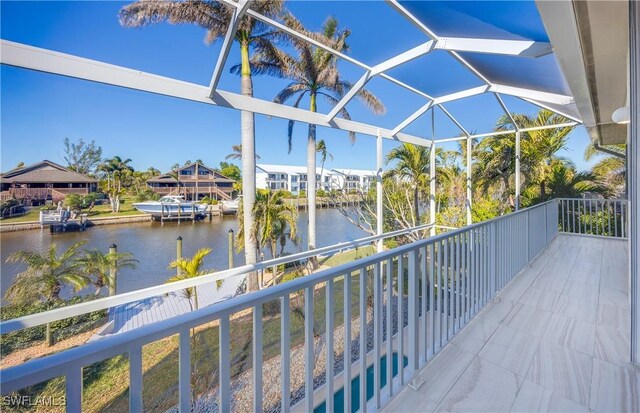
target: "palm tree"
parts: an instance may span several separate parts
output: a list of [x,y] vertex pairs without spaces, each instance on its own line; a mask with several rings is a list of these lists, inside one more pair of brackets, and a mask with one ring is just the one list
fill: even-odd
[[77,291],[87,286],[91,280],[83,272],[76,259],[79,248],[87,242],[81,241],[74,244],[58,256],[56,243],[52,243],[46,252],[16,251],[7,258],[6,263],[20,263],[28,265],[26,269],[18,274],[15,281],[6,292],[5,297],[8,301],[17,304],[22,304],[35,301],[54,302],[60,299],[59,295],[63,287],[68,285]]
[[[530,131],[521,133],[521,160],[522,186],[525,190],[530,185],[537,185],[540,195],[540,199],[547,199],[547,181],[552,172],[552,165],[556,160],[566,161],[556,154],[567,147],[568,137],[574,127],[564,127]],[[478,160],[474,176],[478,177],[485,191],[498,180],[502,185],[502,200],[511,199],[510,181],[515,173],[515,133],[486,138],[478,144],[476,156]],[[561,124],[567,119],[548,110],[543,109],[534,117],[523,114],[511,114],[520,128],[528,128]],[[501,131],[513,129],[511,118],[505,115],[498,119],[496,130]]]
[[120,156],[113,156],[115,157],[106,159],[95,169],[99,172],[102,172],[107,181],[101,183],[103,189],[109,197],[112,212],[118,212],[120,205],[120,195],[124,192],[123,184],[123,180],[130,176],[134,172],[134,168],[128,164],[133,160],[127,159],[123,160]]
[[387,154],[386,161],[388,165],[391,161],[396,161],[395,166],[386,173],[386,177],[393,177],[410,182],[413,188],[414,195],[413,199],[414,207],[415,221],[416,225],[420,225],[419,201],[420,195],[420,191],[425,189],[428,183],[429,170],[430,166],[430,148],[405,143],[393,149]]
[[[278,243],[281,246],[280,253],[282,253],[284,248],[283,243],[286,243],[287,238],[295,243],[297,240],[297,218],[298,212],[295,206],[284,202],[284,191],[276,191],[262,190],[257,192],[257,197],[253,212],[256,218],[249,236],[255,239],[259,249],[265,248],[269,248],[273,258],[278,257]],[[241,248],[244,244],[245,233],[241,226],[236,241],[237,248]],[[240,217],[244,214],[242,207],[238,211]]]
[[[6,263],[20,263],[28,265],[26,269],[18,274],[16,279],[6,292],[5,297],[11,304],[22,305],[36,301],[51,303],[60,300],[60,293],[63,287],[67,285],[78,291],[88,285],[90,281],[78,264],[76,258],[79,248],[87,242],[81,241],[74,244],[58,256],[56,243],[52,243],[46,252],[16,251],[7,258]],[[46,344],[50,346],[53,342],[51,324],[47,322],[46,329]]]
[[[241,144],[239,145],[232,145],[232,153],[229,154],[225,156],[225,159],[229,159],[240,160],[242,159],[242,146]],[[255,155],[256,160],[260,159],[260,155],[256,154]]]
[[[178,269],[178,275],[171,277],[166,281],[169,283],[197,277],[213,272],[213,270],[203,270],[202,267],[203,266],[205,257],[211,252],[211,248],[201,248],[195,253],[193,257],[189,259],[185,258],[180,258],[170,263],[169,268]],[[183,295],[189,302],[191,309],[195,310],[199,309],[197,291],[196,287],[190,287],[183,290]],[[219,289],[221,285],[220,281],[217,285]]]
[[[194,24],[206,30],[205,42],[211,43],[224,36],[234,11],[231,7],[216,1],[188,0],[184,1],[152,1],[140,0],[125,7],[120,10],[120,22],[125,27],[139,27],[158,22],[167,21],[173,24]],[[250,48],[259,54],[264,50],[273,51],[277,50],[273,42],[282,37],[280,32],[261,22],[256,20],[245,14],[239,23],[235,37],[240,46],[241,64],[241,93],[246,96],[253,96],[252,74],[268,73],[271,65],[256,65],[250,61]],[[255,129],[253,112],[242,111],[241,116],[243,195],[243,203],[246,210],[252,210],[255,199]],[[284,10],[284,0],[262,0],[251,4],[251,8],[260,14],[273,18],[278,17]],[[247,237],[245,249],[245,260],[248,265],[257,262],[256,247],[251,239]],[[257,273],[249,274],[248,287],[249,291],[258,290]],[[246,232],[253,226],[253,215],[247,214],[243,223]]]
[[[323,175],[324,169],[324,165],[326,161],[327,157],[328,157],[333,161],[334,158],[332,154],[328,152],[324,139],[322,139],[317,143],[316,148],[316,152],[320,154],[321,158],[321,171],[320,178],[321,180]],[[321,184],[321,189],[323,186],[321,182]]]
[[538,187],[534,186],[530,187],[523,195],[529,198],[529,203],[533,204],[544,201],[548,198],[581,198],[584,194],[589,193],[601,194],[607,190],[597,183],[597,177],[592,172],[577,172],[575,166],[570,163],[556,160],[551,163],[551,172],[547,178],[546,187],[547,193],[543,196]]
[[596,180],[600,186],[606,189],[605,194],[610,197],[624,197],[625,192],[626,172],[626,164],[624,156],[627,145],[621,144],[619,145],[610,145],[606,147],[608,150],[619,153],[620,156],[605,154],[597,150],[593,145],[589,145],[585,151],[584,158],[588,161],[597,156],[603,157],[591,168]]
[[124,268],[136,268],[136,264],[138,260],[134,259],[132,254],[128,253],[116,253],[110,252],[106,254],[96,248],[91,250],[85,250],[84,256],[79,259],[78,261],[87,276],[92,277],[92,282],[96,288],[95,295],[99,295],[103,287],[115,287],[116,280],[111,276],[112,271],[117,271]]
[[[281,50],[266,50],[254,56],[255,64],[269,68],[270,74],[292,80],[289,84],[275,96],[274,102],[283,103],[295,97],[293,106],[298,108],[304,96],[309,95],[311,112],[317,112],[317,97],[323,97],[329,105],[336,105],[346,92],[352,87],[351,83],[341,78],[335,57],[326,51],[312,46],[307,42],[296,38],[289,39],[298,56],[293,56]],[[307,146],[307,192],[309,217],[308,248],[313,249],[316,244],[315,219],[316,203],[315,196],[317,187],[316,180],[316,125],[309,123]],[[338,21],[331,16],[324,24],[321,33],[309,32],[293,15],[287,14],[284,18],[284,22],[290,28],[306,35],[340,52],[348,51],[346,40],[350,34],[349,30],[338,30]],[[356,96],[377,114],[385,113],[384,105],[371,93],[365,89],[361,89]],[[289,153],[291,150],[294,121],[290,120],[288,124],[288,133]],[[339,112],[344,119],[351,119],[348,111],[344,108]],[[355,133],[349,133],[351,141],[355,140]],[[237,73],[239,69],[237,66],[231,69]]]

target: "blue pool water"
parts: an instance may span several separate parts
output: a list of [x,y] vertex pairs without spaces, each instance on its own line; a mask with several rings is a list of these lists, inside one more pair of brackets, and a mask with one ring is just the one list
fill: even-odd
[[[356,412],[360,408],[359,404],[360,400],[359,395],[360,378],[358,374],[351,382],[351,401],[352,413]],[[334,413],[344,413],[344,389],[342,388],[335,393],[334,394]],[[366,395],[367,401],[373,397],[373,385],[374,371],[373,364],[367,368],[367,379],[366,381],[367,387]],[[386,354],[380,360],[380,384],[381,388],[386,385],[387,376],[386,367]],[[393,377],[397,376],[398,372],[398,364],[397,353],[393,353],[392,367],[393,373]],[[314,409],[314,413],[326,413],[326,403],[324,402]],[[403,366],[407,366],[408,360],[405,356],[403,359]]]

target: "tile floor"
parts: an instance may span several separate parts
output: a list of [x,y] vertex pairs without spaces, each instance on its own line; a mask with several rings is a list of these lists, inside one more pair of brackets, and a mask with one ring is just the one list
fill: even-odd
[[583,412],[640,412],[640,367],[629,363],[629,315],[627,261],[627,243],[620,240],[561,235],[499,294],[500,303],[491,303],[470,322],[419,374],[425,381],[418,391],[408,388],[401,391],[382,411],[390,412],[456,411],[461,412]]

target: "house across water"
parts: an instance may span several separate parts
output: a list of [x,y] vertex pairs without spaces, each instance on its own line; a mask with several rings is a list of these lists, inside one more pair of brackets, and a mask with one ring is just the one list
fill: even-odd
[[161,195],[184,195],[187,200],[199,200],[205,197],[221,200],[230,200],[234,191],[233,185],[236,181],[223,175],[211,168],[198,163],[193,163],[184,166],[174,171],[153,178],[147,181],[147,184],[152,191]]
[[57,201],[62,199],[69,194],[86,195],[97,191],[98,180],[77,172],[48,160],[43,161],[30,165],[13,169],[0,175],[1,191],[0,196],[2,200],[11,199],[17,199],[29,204],[38,204],[48,200]]

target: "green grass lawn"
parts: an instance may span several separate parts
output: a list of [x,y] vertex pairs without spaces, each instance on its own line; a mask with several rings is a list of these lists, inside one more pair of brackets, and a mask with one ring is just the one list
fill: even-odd
[[[135,202],[134,197],[127,196],[122,198],[125,202],[120,207],[120,211],[117,213],[112,213],[111,210],[110,205],[107,203],[103,205],[97,205],[89,212],[86,210],[81,211],[88,214],[89,219],[93,218],[114,217],[142,214],[131,205]],[[0,220],[0,224],[10,224],[26,222],[39,221],[39,215],[40,211],[38,207],[36,207],[26,214],[21,216]]]

